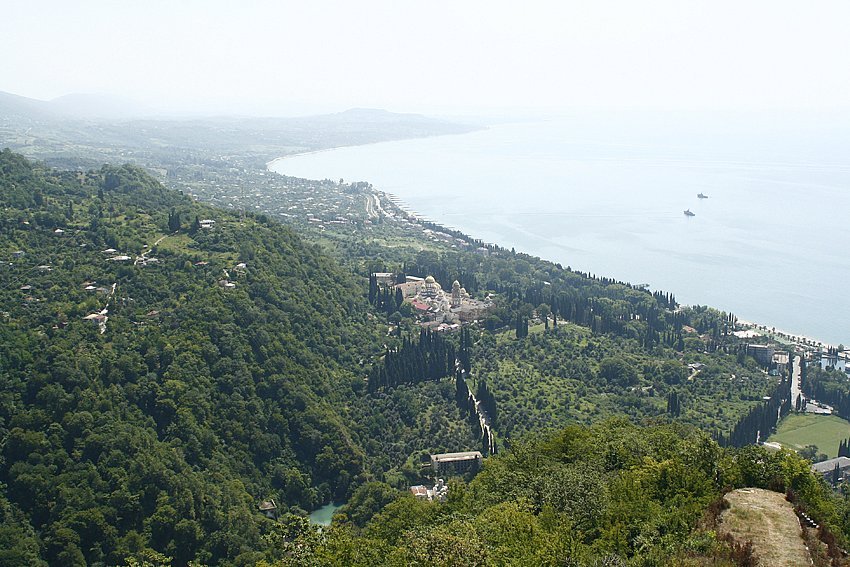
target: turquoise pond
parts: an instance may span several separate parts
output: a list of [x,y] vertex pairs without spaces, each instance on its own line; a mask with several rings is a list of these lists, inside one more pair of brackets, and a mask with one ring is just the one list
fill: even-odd
[[345,504],[342,503],[338,504],[331,503],[325,505],[310,513],[309,518],[311,523],[324,526],[330,525],[333,514],[341,507]]

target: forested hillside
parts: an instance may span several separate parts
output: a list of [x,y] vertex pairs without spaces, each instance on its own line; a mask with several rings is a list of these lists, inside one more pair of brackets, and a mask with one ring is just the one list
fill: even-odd
[[[586,274],[534,257],[492,246],[484,252],[433,245],[427,250],[416,249],[417,239],[391,239],[393,228],[382,225],[351,235],[322,232],[355,271],[391,271],[422,276],[432,273],[445,289],[457,278],[477,298],[491,293],[496,303],[472,335],[470,386],[474,390],[483,382],[495,398],[494,430],[499,437],[516,437],[577,422],[592,423],[613,415],[628,415],[634,419],[675,418],[727,439],[746,414],[757,409],[782,381],[748,355],[746,342],[733,335],[735,316],[705,306],[680,306],[672,294],[646,290],[626,283]],[[404,317],[400,325],[415,333],[414,317]],[[748,432],[747,442],[755,442],[755,430]]]
[[[267,564],[324,566],[417,565],[476,566],[504,565],[567,566],[756,565],[757,559],[745,543],[725,536],[718,529],[718,516],[727,506],[721,496],[734,487],[760,487],[786,493],[789,500],[824,523],[822,541],[840,541],[845,537],[850,506],[811,474],[807,461],[790,452],[772,453],[758,446],[724,450],[703,433],[689,426],[673,425],[638,427],[621,418],[586,427],[576,426],[538,436],[486,461],[484,469],[469,484],[453,483],[445,503],[424,502],[376,483],[364,486],[330,530],[318,531],[292,516],[283,519]],[[840,551],[817,541],[814,534],[809,542],[819,565],[841,565]]]
[[[680,308],[671,294],[652,293],[493,246],[485,254],[422,242],[389,222],[300,235],[265,215],[212,208],[162,186],[140,168],[124,165],[68,173],[52,170],[7,151],[0,152],[0,455],[0,563],[12,565],[186,565],[190,562],[213,565],[409,565],[413,564],[512,565],[733,564],[740,542],[725,541],[712,530],[723,491],[731,486],[761,486],[784,491],[844,543],[849,522],[847,498],[834,496],[794,454],[721,448],[711,437],[742,446],[754,441],[753,417],[775,417],[789,382],[767,374],[733,335],[734,317],[705,307]],[[475,295],[495,298],[485,320],[456,334],[424,333],[411,310],[386,291],[370,303],[370,271],[433,275],[447,288],[456,277]],[[469,484],[452,480],[447,503],[414,501],[405,488],[423,481],[418,458],[428,453],[481,448],[479,424],[465,397],[476,391],[501,449]],[[349,502],[323,533],[307,523],[305,512],[331,500]],[[278,522],[259,513],[258,504],[274,498]]]
[[[382,337],[365,298],[365,281],[348,273],[289,230],[261,216],[238,216],[200,205],[158,184],[139,168],[106,166],[90,172],[53,172],[4,150],[0,156],[0,257],[0,317],[0,466],[3,560],[13,564],[120,564],[128,557],[171,557],[178,566],[194,559],[211,564],[255,561],[271,522],[258,513],[258,502],[274,497],[282,511],[310,509],[333,498],[344,498],[355,484],[378,478],[417,451],[463,449],[475,442],[456,409],[451,384],[368,399],[363,395],[370,357],[381,349]],[[423,397],[427,397],[427,415],[417,413]],[[200,220],[215,220],[211,228],[202,228]],[[425,436],[435,423],[446,426]]]

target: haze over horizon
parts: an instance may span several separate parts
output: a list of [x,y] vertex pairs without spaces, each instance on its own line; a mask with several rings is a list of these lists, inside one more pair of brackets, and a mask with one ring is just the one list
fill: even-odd
[[337,111],[352,107],[376,107],[394,111],[454,114],[495,114],[507,108],[539,113],[560,112],[573,108],[637,108],[687,110],[789,109],[839,111],[850,108],[850,77],[844,72],[850,41],[844,23],[850,20],[850,4],[834,0],[809,3],[756,1],[743,4],[726,1],[698,5],[662,0],[647,3],[607,2],[590,4],[535,2],[518,9],[516,4],[485,2],[406,4],[379,0],[355,4],[339,2],[250,2],[237,5],[221,1],[172,3],[159,0],[133,5],[96,0],[74,3],[39,0],[8,6],[0,25],[0,46],[13,56],[0,59],[0,90],[45,101],[73,93],[93,93],[126,99],[148,108],[175,112],[285,115]]

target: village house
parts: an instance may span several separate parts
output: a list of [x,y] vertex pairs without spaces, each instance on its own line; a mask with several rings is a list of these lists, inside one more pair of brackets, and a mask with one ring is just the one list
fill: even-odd
[[277,511],[276,513],[277,507],[274,498],[266,501],[261,502],[258,507],[260,511],[267,517],[271,519],[276,519]]
[[460,475],[468,473],[477,473],[482,463],[482,454],[478,451],[473,451],[469,452],[464,452],[437,454],[431,455],[431,464],[435,475],[439,477],[444,477]]

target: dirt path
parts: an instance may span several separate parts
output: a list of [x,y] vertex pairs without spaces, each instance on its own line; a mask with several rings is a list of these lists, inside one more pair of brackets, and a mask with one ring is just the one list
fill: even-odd
[[809,553],[802,538],[802,529],[790,503],[786,501],[783,494],[754,488],[736,490],[725,495],[732,507],[722,514],[719,531],[732,534],[741,541],[752,540],[755,553],[758,557],[760,565],[775,567],[808,567],[812,565]]

